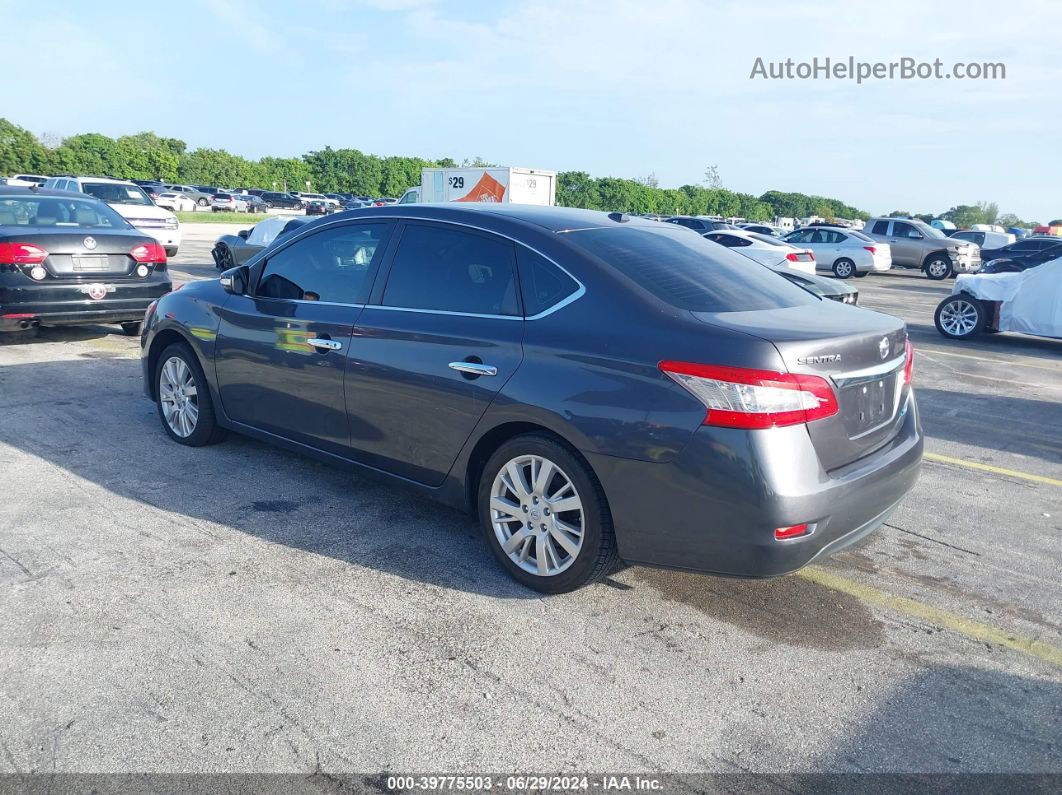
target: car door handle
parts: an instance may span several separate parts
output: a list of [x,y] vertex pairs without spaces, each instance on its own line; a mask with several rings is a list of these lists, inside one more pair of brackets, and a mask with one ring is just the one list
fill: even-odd
[[498,371],[496,367],[489,365],[479,363],[463,361],[459,361],[449,363],[449,368],[465,374],[480,376],[496,376]]
[[311,346],[318,349],[329,350],[339,350],[343,347],[341,342],[329,339],[317,338],[310,338],[305,341]]

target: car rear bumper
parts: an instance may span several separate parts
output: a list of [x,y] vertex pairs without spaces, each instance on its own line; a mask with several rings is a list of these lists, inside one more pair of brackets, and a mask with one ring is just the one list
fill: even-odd
[[[835,471],[823,471],[805,425],[750,431],[705,426],[699,429],[686,449],[671,462],[658,464],[587,453],[609,499],[621,557],[629,562],[742,577],[770,577],[791,573],[864,537],[880,526],[917,480],[924,446],[916,404],[912,393],[898,434],[878,451]],[[803,523],[814,525],[811,534],[781,541],[774,539],[774,529]]]
[[28,320],[31,324],[60,325],[101,322],[107,323],[142,320],[147,308],[153,300],[172,290],[171,280],[154,277],[136,281],[108,280],[102,276],[98,283],[113,286],[114,290],[97,301],[81,291],[91,282],[75,283],[66,282],[20,285],[16,287],[0,286],[0,331],[17,330]]

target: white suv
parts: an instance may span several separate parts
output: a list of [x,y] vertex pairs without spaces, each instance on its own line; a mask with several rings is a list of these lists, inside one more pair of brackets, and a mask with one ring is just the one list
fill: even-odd
[[86,193],[104,201],[136,228],[155,238],[164,247],[167,257],[175,256],[181,242],[181,232],[177,216],[169,210],[156,206],[149,196],[137,185],[130,181],[101,177],[79,176],[62,176],[48,179],[43,187]]

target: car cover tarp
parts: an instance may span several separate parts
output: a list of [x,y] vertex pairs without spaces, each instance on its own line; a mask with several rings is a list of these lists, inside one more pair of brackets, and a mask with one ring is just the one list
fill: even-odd
[[265,246],[272,242],[280,232],[283,227],[290,219],[285,217],[276,217],[263,220],[256,224],[252,229],[246,240],[249,245]]
[[1062,338],[1062,257],[1018,273],[978,274],[965,274],[957,276],[952,294],[965,292],[981,300],[1002,302],[999,318],[1000,331],[1015,331],[1041,336]]

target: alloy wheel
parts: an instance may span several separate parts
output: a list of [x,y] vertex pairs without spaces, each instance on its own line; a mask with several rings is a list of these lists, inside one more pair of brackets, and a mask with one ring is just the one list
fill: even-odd
[[927,267],[928,273],[935,278],[941,279],[945,277],[949,268],[949,264],[944,260],[937,259],[929,263]]
[[976,308],[967,300],[957,300],[948,303],[941,309],[939,321],[941,325],[949,334],[959,337],[971,334],[977,326],[979,316]]
[[505,553],[514,564],[529,573],[544,577],[556,576],[569,568],[576,559],[582,547],[585,529],[583,504],[571,478],[552,461],[537,455],[522,455],[510,460],[497,474],[491,487],[489,507],[491,524],[498,542]]
[[159,388],[159,398],[165,421],[174,434],[182,438],[190,436],[195,430],[199,415],[197,388],[194,375],[188,365],[182,358],[174,356],[167,359],[160,371]]

